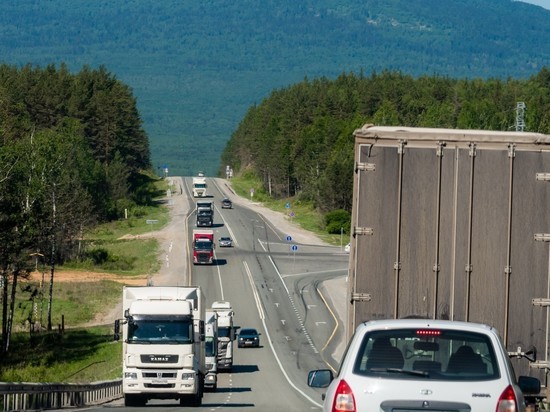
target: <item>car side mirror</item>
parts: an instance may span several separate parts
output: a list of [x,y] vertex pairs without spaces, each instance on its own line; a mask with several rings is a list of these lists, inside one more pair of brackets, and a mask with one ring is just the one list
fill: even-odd
[[541,389],[541,383],[539,379],[534,377],[524,376],[520,376],[518,379],[518,385],[525,396],[526,395],[536,395],[540,393]]
[[332,371],[328,369],[323,369],[321,370],[314,370],[309,372],[308,376],[308,380],[307,382],[308,386],[316,388],[327,388],[334,378]]

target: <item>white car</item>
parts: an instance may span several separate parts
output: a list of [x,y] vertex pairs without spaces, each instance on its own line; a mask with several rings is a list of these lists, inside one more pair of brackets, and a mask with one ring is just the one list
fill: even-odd
[[311,371],[308,377],[308,386],[321,388],[328,387],[324,399],[323,411],[436,411],[440,412],[453,411],[485,412],[500,411],[522,412],[526,409],[523,392],[532,394],[540,392],[540,380],[528,377],[520,377],[521,389],[517,382],[506,351],[496,330],[486,325],[466,322],[418,319],[399,319],[370,321],[359,325],[347,348],[337,376],[333,377],[331,369]]
[[220,237],[219,242],[219,246],[222,247],[232,247],[232,239],[229,237]]

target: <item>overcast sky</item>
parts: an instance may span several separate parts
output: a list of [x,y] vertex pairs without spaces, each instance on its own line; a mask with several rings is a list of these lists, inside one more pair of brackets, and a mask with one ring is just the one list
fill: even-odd
[[550,10],[550,0],[519,0],[524,2],[533,4],[544,7],[545,8]]

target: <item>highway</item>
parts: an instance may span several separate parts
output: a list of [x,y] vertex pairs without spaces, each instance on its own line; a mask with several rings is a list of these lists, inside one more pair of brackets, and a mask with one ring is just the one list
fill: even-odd
[[[228,188],[219,184],[220,180],[208,179],[208,199],[215,203],[214,226],[215,240],[222,236],[230,236],[234,243],[232,248],[221,248],[216,244],[214,265],[192,265],[191,234],[195,227],[194,202],[190,190],[191,178],[174,178],[174,183],[181,188],[168,202],[173,218],[162,241],[166,256],[162,270],[153,280],[155,285],[198,285],[204,289],[208,308],[215,300],[229,300],[235,311],[235,321],[238,326],[256,328],[261,334],[260,348],[236,348],[233,371],[219,374],[217,392],[205,392],[201,409],[209,410],[226,409],[269,411],[313,411],[321,409],[321,391],[309,388],[306,381],[308,371],[315,368],[337,367],[337,361],[331,357],[344,334],[341,320],[325,303],[327,298],[319,293],[319,286],[324,280],[346,277],[349,256],[338,247],[296,243],[287,239],[293,233],[284,233],[260,214],[241,203],[235,201],[232,209],[221,209],[221,199],[229,195]],[[171,400],[152,400],[143,408],[131,408],[147,410],[160,408],[164,411],[173,409],[194,409],[179,406],[179,402]],[[95,410],[110,407],[125,409],[121,400]]]

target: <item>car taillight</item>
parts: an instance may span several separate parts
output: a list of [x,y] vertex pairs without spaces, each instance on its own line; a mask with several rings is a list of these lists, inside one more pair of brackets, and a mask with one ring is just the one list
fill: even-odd
[[518,410],[517,405],[517,401],[515,393],[511,385],[509,385],[503,392],[500,397],[497,405],[496,412],[517,412]]
[[346,381],[342,379],[339,383],[335,392],[332,408],[332,412],[354,412],[356,411],[354,398],[353,393]]

